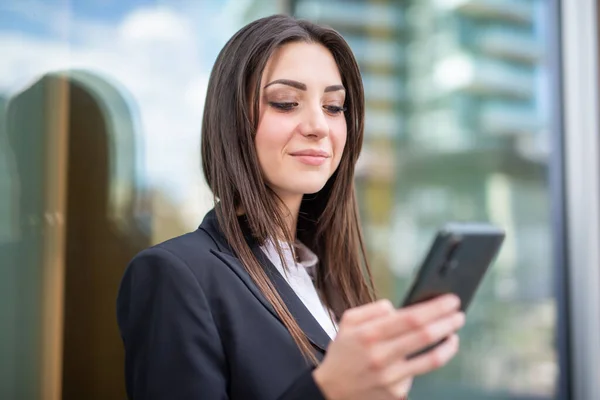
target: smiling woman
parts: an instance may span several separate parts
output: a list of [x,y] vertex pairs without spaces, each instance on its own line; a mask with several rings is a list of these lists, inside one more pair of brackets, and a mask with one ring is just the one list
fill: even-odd
[[[507,240],[460,333],[460,351],[450,365],[416,380],[410,399],[447,399],[508,400],[577,398],[580,384],[600,382],[597,368],[582,358],[599,362],[596,327],[576,315],[592,315],[598,291],[583,289],[599,263],[582,246],[597,250],[593,210],[568,198],[596,205],[585,173],[590,172],[576,143],[592,151],[580,133],[598,131],[569,124],[595,118],[595,101],[577,97],[596,88],[596,19],[591,0],[567,1],[277,0],[161,0],[41,1],[3,0],[0,7],[0,399],[92,400],[124,398],[123,347],[115,319],[115,296],[127,264],[141,249],[197,229],[202,217],[214,207],[213,196],[201,172],[200,141],[211,144],[204,159],[212,175],[218,207],[207,216],[226,215],[219,238],[243,225],[241,247],[234,251],[230,234],[219,253],[200,240],[190,240],[189,248],[201,248],[207,259],[190,263],[203,290],[167,283],[185,277],[178,263],[154,265],[141,271],[163,273],[163,280],[139,273],[139,256],[124,282],[132,281],[130,313],[123,331],[126,340],[135,329],[140,287],[153,286],[147,330],[166,329],[156,339],[146,338],[148,359],[183,354],[173,376],[158,368],[128,367],[130,386],[135,392],[144,383],[189,389],[189,381],[206,388],[198,398],[210,398],[212,382],[221,378],[228,397],[252,398],[257,393],[239,394],[244,374],[275,397],[302,372],[319,378],[336,359],[334,351],[347,335],[342,316],[373,301],[350,194],[356,192],[365,247],[378,296],[400,303],[435,231],[448,221],[490,221],[507,229]],[[94,129],[71,130],[66,118],[92,124],[80,90],[51,90],[41,103],[22,102],[20,122],[8,134],[6,106],[37,91],[58,72],[74,77],[73,68],[111,84],[115,96],[97,88],[89,93],[111,111],[104,125],[93,122]],[[215,67],[215,60],[229,39],[249,22],[274,13],[286,13],[334,28],[352,48],[353,56],[338,35],[314,38],[300,25],[280,19],[251,24],[232,41]],[[332,168],[335,155],[336,122],[346,122],[346,139],[337,168]],[[106,163],[95,161],[102,153],[93,140],[102,126],[109,127]],[[319,360],[307,367],[302,355],[302,340]],[[286,222],[302,192],[295,230]],[[584,168],[562,178],[567,159]],[[128,342],[128,365],[141,358]],[[200,135],[205,102],[212,110]],[[178,330],[186,324],[192,327],[190,341]],[[581,33],[566,45],[557,46],[574,31]],[[359,161],[353,166],[358,140],[362,140]],[[161,295],[175,302],[163,311]],[[142,253],[153,257],[169,244]],[[208,354],[214,362],[189,363]],[[568,73],[570,63],[586,70]],[[213,65],[212,93],[206,96]],[[567,247],[578,259],[566,260]],[[560,61],[558,46],[568,51]],[[326,123],[328,137],[318,128]]]
[[341,77],[332,55],[328,49],[320,44],[299,42],[289,44],[275,51],[265,68],[261,82],[268,82],[261,91],[259,123],[255,137],[256,149],[260,165],[269,186],[285,203],[293,214],[297,214],[304,194],[316,193],[323,188],[340,163],[346,141],[347,129],[344,113],[345,92]]
[[[358,66],[347,43],[336,31],[286,16],[277,15],[254,21],[237,32],[219,54],[209,81],[202,128],[202,154],[204,174],[216,200],[198,230],[144,250],[131,261],[123,277],[118,298],[118,320],[125,347],[128,397],[138,399],[202,398],[207,399],[397,399],[407,395],[413,376],[437,369],[453,357],[459,345],[455,332],[464,322],[456,297],[448,296],[398,311],[387,301],[376,302],[370,270],[365,258],[354,190],[354,169],[362,146],[364,125],[364,95]],[[406,356],[447,336],[451,339],[427,354],[407,361]]]

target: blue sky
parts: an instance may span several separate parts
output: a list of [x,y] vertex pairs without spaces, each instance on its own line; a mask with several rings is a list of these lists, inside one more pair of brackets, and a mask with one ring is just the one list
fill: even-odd
[[[232,34],[244,24],[244,12],[255,0],[150,1],[146,0],[91,0],[83,1],[49,0],[0,0],[0,46],[3,50],[0,66],[0,93],[5,96],[20,92],[44,73],[69,68],[81,68],[107,77],[122,89],[131,106],[136,126],[137,156],[139,160],[138,185],[160,190],[174,203],[194,214],[204,212],[211,199],[200,171],[199,148],[200,128],[204,98],[210,70],[219,51]],[[264,3],[272,5],[264,13],[271,13],[275,3]]]

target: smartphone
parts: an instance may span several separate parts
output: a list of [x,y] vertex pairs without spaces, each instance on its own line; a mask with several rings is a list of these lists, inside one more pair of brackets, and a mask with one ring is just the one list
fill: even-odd
[[[487,271],[497,255],[505,238],[505,232],[499,227],[486,223],[449,223],[439,230],[406,295],[401,307],[409,306],[444,294],[453,293],[461,299],[461,311],[466,312]],[[443,342],[443,340],[437,343],[411,355],[411,358],[430,350]]]

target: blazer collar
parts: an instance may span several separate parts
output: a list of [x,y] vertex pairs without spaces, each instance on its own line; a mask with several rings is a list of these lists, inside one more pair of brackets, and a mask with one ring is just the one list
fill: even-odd
[[[238,221],[250,248],[281,297],[290,312],[313,345],[324,353],[331,340],[329,336],[323,329],[276,268],[260,248],[259,244],[251,232],[245,216],[240,216]],[[212,252],[228,265],[238,276],[259,301],[272,313],[274,317],[281,321],[274,309],[251,278],[239,260],[235,255],[220,229],[215,210],[213,208],[205,217],[199,228],[211,236],[217,246],[218,251]]]

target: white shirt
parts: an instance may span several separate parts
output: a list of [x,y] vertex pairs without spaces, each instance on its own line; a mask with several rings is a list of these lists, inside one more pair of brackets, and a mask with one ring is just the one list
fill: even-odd
[[298,262],[294,259],[291,249],[287,243],[280,243],[287,268],[283,266],[280,258],[272,241],[268,241],[261,248],[270,260],[304,304],[331,339],[334,339],[337,333],[337,327],[333,320],[331,312],[325,306],[321,300],[314,285],[311,275],[314,276],[314,271],[318,263],[318,257],[310,249],[300,242],[296,242],[295,249],[298,257],[300,261]]

